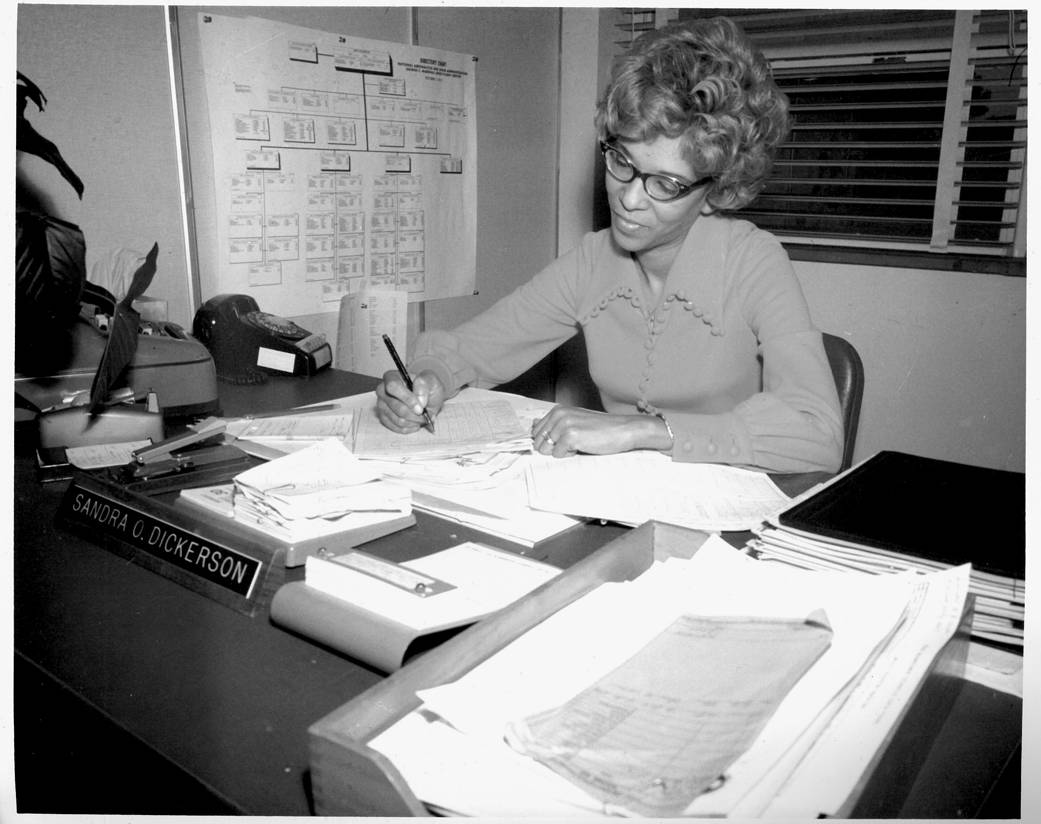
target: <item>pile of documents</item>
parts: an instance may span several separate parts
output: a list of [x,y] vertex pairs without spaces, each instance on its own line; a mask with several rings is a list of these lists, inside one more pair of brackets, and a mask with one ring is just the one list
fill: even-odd
[[707,531],[749,530],[791,503],[765,473],[721,465],[683,464],[653,450],[603,456],[581,455],[559,460],[532,451],[531,428],[554,404],[516,395],[468,387],[447,402],[436,417],[434,431],[425,427],[404,436],[382,426],[376,414],[374,393],[367,393],[311,409],[305,407],[282,415],[229,421],[228,431],[244,449],[268,459],[300,450],[319,440],[347,448],[373,475],[411,489],[413,507],[522,545],[534,546],[592,518],[634,526],[652,520]]
[[[881,574],[906,571],[929,572],[971,563],[970,592],[976,596],[972,633],[978,638],[1014,646],[1023,646],[1025,602],[1025,494],[1023,474],[969,465],[893,451],[881,451],[807,494],[764,524],[750,546],[761,558],[807,569],[824,569],[866,574]],[[974,530],[960,514],[985,511],[987,528]]]
[[534,462],[549,460],[531,452],[531,420],[542,416],[552,405],[509,394],[468,388],[447,403],[436,419],[436,437],[426,429],[402,437],[381,426],[372,409],[357,410],[353,450],[363,463],[384,478],[411,488],[414,507],[524,546],[531,546],[580,524],[581,520],[563,513],[537,510],[529,505],[524,471]]
[[604,584],[557,612],[456,681],[418,692],[422,705],[367,743],[392,761],[414,792],[434,812],[492,816],[660,815],[806,818],[843,813],[940,652],[959,626],[966,603],[968,567],[920,575],[862,577],[823,572],[811,573],[756,561],[712,536],[689,561],[670,557],[630,582]]
[[[948,568],[949,564],[930,559],[805,532],[775,523],[759,527],[749,546],[762,560],[779,562],[807,570],[832,570],[868,574],[885,574],[903,572],[927,573]],[[976,597],[971,634],[977,638],[1015,646],[1024,644],[1025,580],[998,575],[972,568],[969,577],[969,592]]]
[[197,504],[233,517],[242,522],[270,530],[273,535],[288,540],[300,540],[368,526],[383,520],[396,519],[411,513],[411,493],[405,486],[385,481],[354,457],[342,442],[333,440],[314,443],[298,451],[261,464],[236,476],[233,485],[182,491],[182,495]]

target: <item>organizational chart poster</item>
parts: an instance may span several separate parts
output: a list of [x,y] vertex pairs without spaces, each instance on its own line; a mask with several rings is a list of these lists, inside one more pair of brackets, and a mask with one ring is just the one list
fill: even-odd
[[201,47],[212,142],[219,267],[217,291],[252,294],[263,308],[288,316],[338,311],[342,297],[369,288],[405,291],[410,302],[472,294],[475,288],[476,236],[476,178],[475,57],[468,55],[315,31],[260,19],[200,14]]

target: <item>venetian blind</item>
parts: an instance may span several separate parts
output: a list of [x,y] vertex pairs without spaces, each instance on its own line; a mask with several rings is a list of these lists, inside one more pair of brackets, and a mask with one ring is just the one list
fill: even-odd
[[[740,24],[770,59],[777,81],[791,101],[792,132],[778,154],[771,183],[741,214],[788,240],[873,247],[922,249],[937,253],[964,252],[1019,256],[1025,255],[1025,214],[1027,68],[1025,11],[883,10],[679,9],[679,19],[725,14]],[[659,16],[635,10],[629,17],[633,31],[659,24]]]

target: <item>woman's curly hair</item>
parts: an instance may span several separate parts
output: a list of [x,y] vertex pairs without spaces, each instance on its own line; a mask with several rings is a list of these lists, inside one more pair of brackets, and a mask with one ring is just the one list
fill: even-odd
[[716,210],[735,210],[750,203],[764,186],[777,148],[788,133],[788,98],[775,86],[769,64],[736,24],[724,16],[710,19],[670,25],[638,37],[629,53],[615,63],[607,89],[597,108],[596,124],[601,140],[619,138],[642,142],[662,137],[681,138],[682,150],[698,174],[715,178],[706,202]]

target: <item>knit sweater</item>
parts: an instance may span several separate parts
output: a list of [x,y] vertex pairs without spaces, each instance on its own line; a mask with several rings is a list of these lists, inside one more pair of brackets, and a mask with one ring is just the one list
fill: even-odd
[[451,397],[464,385],[491,387],[516,377],[583,328],[591,374],[607,413],[661,412],[674,433],[673,460],[737,464],[776,472],[835,471],[842,455],[842,426],[835,384],[823,347],[786,252],[772,235],[743,220],[704,214],[694,222],[670,270],[660,299],[653,306],[636,260],[613,242],[610,230],[587,234],[579,244],[487,310],[451,331],[432,331],[419,336],[411,370],[435,372]]

